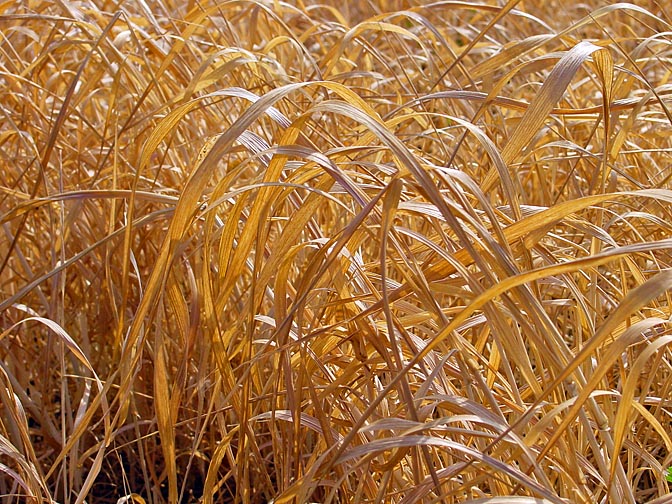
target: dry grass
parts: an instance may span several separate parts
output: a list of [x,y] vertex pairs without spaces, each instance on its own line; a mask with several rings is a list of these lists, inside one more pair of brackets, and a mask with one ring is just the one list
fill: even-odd
[[3,502],[113,503],[132,492],[149,502],[225,502],[664,503],[672,500],[665,473],[672,464],[672,264],[672,87],[672,22],[657,1],[619,4],[544,1],[476,2],[382,0],[374,2],[187,1],[47,1],[0,2],[0,493]]

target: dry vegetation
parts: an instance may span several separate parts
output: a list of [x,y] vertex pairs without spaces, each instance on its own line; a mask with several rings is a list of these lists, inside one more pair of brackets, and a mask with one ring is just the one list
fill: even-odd
[[527,0],[507,2],[400,1],[315,3],[262,0],[26,1],[0,2],[0,492],[2,502],[112,503],[132,493],[149,503],[178,502],[611,503],[672,502],[665,471],[672,465],[672,189],[672,21],[658,3],[620,4]]

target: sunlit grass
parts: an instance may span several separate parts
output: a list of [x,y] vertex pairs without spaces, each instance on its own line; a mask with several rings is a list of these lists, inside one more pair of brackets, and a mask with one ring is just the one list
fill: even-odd
[[671,88],[672,22],[657,2],[626,4],[543,2],[355,2],[42,2],[0,3],[0,449],[0,495],[3,502],[113,503],[132,494],[148,502],[304,502],[663,503],[672,499],[667,478],[672,461],[672,297],[672,142]]

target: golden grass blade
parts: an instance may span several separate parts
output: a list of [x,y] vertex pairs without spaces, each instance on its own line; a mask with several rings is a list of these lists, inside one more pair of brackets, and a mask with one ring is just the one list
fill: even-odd
[[422,446],[442,448],[446,450],[452,450],[481,463],[496,471],[500,471],[522,485],[529,490],[555,503],[562,503],[563,501],[523,473],[486,455],[461,444],[441,438],[431,436],[410,435],[406,436],[399,436],[381,439],[348,450],[336,460],[336,464],[343,464],[352,460],[371,456],[389,450],[407,446]]
[[[19,398],[14,392],[11,386],[11,382],[4,369],[1,369],[4,385],[0,390],[0,401],[5,407],[8,412],[9,418],[5,416],[2,423],[3,427],[7,432],[7,439],[18,453],[22,454],[26,461],[36,461],[37,457],[31,442],[28,418]],[[24,488],[28,492],[32,491],[28,485],[20,474],[9,467],[3,464],[1,470],[5,472]],[[34,470],[41,487],[46,488],[40,466],[33,462]],[[27,474],[29,480],[32,474]]]
[[[78,70],[67,89],[62,105],[58,113],[50,130],[46,144],[40,155],[40,170],[44,170],[49,165],[52,152],[59,134],[69,110],[70,103],[83,72],[90,59],[92,54],[97,50],[100,44],[106,37],[120,16],[121,12],[118,12],[107,25],[98,38],[79,66]],[[10,256],[25,225],[25,217],[19,225],[8,251],[4,258],[0,264],[0,274],[4,271]],[[43,181],[43,176],[40,176],[34,183],[30,192],[30,197],[35,198]]]
[[81,491],[77,497],[76,504],[86,504],[86,497],[92,489],[102,468],[102,464],[106,446],[102,441],[96,451],[96,455],[93,461],[85,479],[81,486]]
[[0,368],[0,375],[3,377],[4,387],[0,388],[0,398],[8,411],[9,419],[5,417],[3,422],[3,426],[6,430],[8,439],[12,442],[15,447],[21,447],[22,451],[27,453],[29,459],[35,459],[28,431],[28,422],[26,414],[18,396],[15,393],[11,385],[11,382],[5,370]]
[[[496,95],[475,91],[457,90],[435,92],[415,98],[404,104],[405,108],[435,100],[447,99],[481,103],[484,102],[491,103],[506,109],[517,110],[525,112],[530,107],[530,103],[506,96]],[[625,98],[614,100],[609,104],[609,109],[613,112],[631,111],[636,104],[641,106],[668,102],[672,99],[669,95],[662,95],[658,98],[654,97],[636,98]],[[563,116],[579,116],[586,117],[599,114],[603,110],[604,104],[594,106],[573,108],[559,107],[551,108],[549,114]]]
[[154,387],[155,405],[159,434],[161,441],[161,446],[166,464],[169,491],[168,500],[171,504],[178,502],[176,457],[175,446],[174,420],[171,413],[171,400],[168,379],[168,372],[165,360],[163,348],[160,338],[156,338],[159,340],[156,350],[156,361],[154,373]]
[[[627,251],[617,248],[588,258],[576,260],[571,263],[554,265],[512,277],[490,288],[477,297],[450,322],[438,335],[410,360],[404,371],[408,370],[417,364],[431,351],[440,345],[444,339],[450,338],[452,344],[463,352],[471,368],[478,368],[475,356],[471,355],[463,338],[454,332],[468,317],[487,303],[492,301],[493,297],[514,287],[536,279],[560,274],[588,267],[595,267],[619,257],[632,253],[636,248]],[[612,329],[611,324],[622,322],[619,318],[611,318],[610,325],[603,325],[600,330],[601,338],[593,337],[591,346],[584,346],[581,352],[573,361],[573,366],[567,368],[552,384],[556,384],[568,377],[583,360],[582,355],[594,350],[597,345],[603,342],[604,335],[609,335],[611,331],[607,331],[603,328]],[[652,284],[648,281],[638,294],[644,295],[650,288],[658,295],[660,288],[665,289],[665,277],[672,275],[671,271],[657,275],[658,281]],[[366,418],[369,413],[378,405],[384,396],[382,395],[372,402],[362,418]],[[336,456],[340,456],[344,449],[352,440],[354,436],[348,435],[339,449]],[[404,373],[400,373],[392,379],[386,388],[394,387]],[[637,303],[637,297],[633,294],[636,290],[628,294],[630,303]],[[630,314],[630,307],[621,304],[618,310]],[[659,244],[664,247],[672,247],[672,241],[667,240]],[[642,304],[646,303],[650,298],[644,296]],[[650,245],[646,244],[643,250],[649,250]],[[556,431],[555,436],[559,437],[557,433],[562,431]],[[547,447],[541,454],[546,453]]]
[[643,405],[637,401],[632,401],[631,404],[632,408],[636,410],[653,429],[663,442],[668,452],[672,450],[672,439],[666,429],[656,417]]
[[103,384],[99,379],[88,358],[71,336],[59,325],[55,321],[41,317],[28,317],[15,324],[0,334],[0,341],[4,338],[18,326],[31,321],[35,321],[43,324],[56,334],[70,351],[92,374],[97,384],[99,392],[103,389]]
[[334,69],[337,63],[341,62],[345,48],[350,44],[352,39],[359,37],[362,33],[370,30],[375,31],[379,31],[383,33],[395,33],[415,41],[418,45],[422,46],[421,40],[411,32],[396,25],[379,21],[365,21],[352,28],[344,35],[339,44],[334,46],[326,56],[327,64],[323,73],[324,76],[328,77],[333,74]]
[[[29,317],[24,319],[0,334],[0,340],[20,324],[33,320],[43,324],[56,334],[70,351],[92,374],[96,382],[99,393],[87,416],[78,415],[78,421],[75,425],[71,436],[58,457],[54,466],[67,455],[87,428],[93,414],[99,406],[102,406],[105,419],[105,435],[109,437],[109,419],[107,418],[108,406],[104,396],[105,388],[96,373],[87,357],[77,344],[65,330],[52,320],[41,317]],[[83,501],[86,494],[93,484],[100,469],[100,464],[105,447],[105,443],[100,443],[97,455],[82,486],[83,492],[77,501],[78,504]]]
[[[525,246],[530,249],[546,234],[548,229],[570,215],[594,205],[598,205],[610,201],[617,201],[622,198],[633,197],[649,198],[663,202],[672,201],[672,192],[664,189],[647,189],[638,191],[588,196],[570,201],[559,203],[553,206],[534,213],[504,228],[504,234],[508,243],[512,244],[518,240],[524,240]],[[441,263],[430,268],[427,276],[431,281],[446,277],[456,271],[450,264]],[[455,258],[461,263],[466,266],[473,264],[473,259],[466,250],[462,249],[455,253]],[[406,287],[402,286],[390,297],[393,298],[403,293]]]
[[16,483],[23,483],[21,486],[25,489],[29,496],[37,499],[41,499],[43,494],[49,496],[49,491],[44,482],[37,472],[33,464],[14,448],[12,444],[4,436],[0,434],[0,454],[4,455],[6,461],[10,460],[19,465],[20,472],[14,471],[3,463],[3,466],[17,476]]
[[[0,217],[0,224],[3,224],[34,210],[51,203],[72,200],[85,200],[90,199],[94,200],[103,199],[122,199],[131,197],[131,191],[125,190],[86,190],[82,191],[72,191],[60,194],[54,194],[40,198],[34,198],[15,206],[9,211]],[[136,191],[135,194],[136,199],[172,205],[176,203],[178,197],[142,191]]]
[[[13,305],[41,284],[64,270],[68,267],[76,263],[102,245],[123,234],[126,230],[122,228],[102,238],[97,242],[91,245],[86,248],[44,274],[39,276],[25,285],[22,289],[4,300],[0,304],[0,311],[4,311],[9,307]],[[135,224],[136,225],[153,221],[163,216],[163,214],[172,213],[172,208],[165,211],[160,211],[138,219]]]
[[[633,312],[640,308],[669,289],[672,284],[672,270],[667,270],[659,273],[643,284],[632,290],[628,293],[617,308],[599,328],[593,337],[587,342],[562,374],[555,379],[549,390],[568,377],[596,348],[605,344],[606,340],[612,333],[616,326],[627,320]],[[639,325],[635,325],[618,338],[610,347],[610,351],[613,355],[605,356],[605,360],[599,366],[599,370],[595,370],[590,382],[598,382],[609,364],[636,338],[642,337],[640,327],[645,321]],[[594,383],[589,383],[579,395],[576,403],[570,410],[559,428],[555,432],[539,455],[538,460],[543,457],[560,436],[561,428],[568,423],[573,421],[586,398],[595,387]],[[653,320],[653,324],[660,323],[660,320]]]
[[27,482],[23,479],[21,475],[6,465],[0,462],[0,471],[8,476],[12,481],[20,486],[26,493],[26,497],[31,496],[35,498],[39,498],[38,496],[33,494]]
[[529,497],[517,496],[512,496],[508,497],[493,497],[489,498],[473,499],[465,502],[469,504],[545,504],[553,501],[549,500]]
[[534,35],[519,41],[513,42],[503,48],[495,55],[475,65],[470,71],[472,78],[477,79],[495,72],[520,56],[533,50],[554,39],[556,35],[548,34]]
[[214,452],[209,465],[206,478],[204,485],[204,504],[212,504],[217,491],[217,487],[222,483],[219,479],[218,474],[219,469],[223,461],[227,454],[231,449],[230,442],[235,432],[233,431],[226,435],[226,437],[219,442]]
[[[649,344],[641,353],[634,362],[623,387],[622,394],[614,420],[613,435],[613,453],[620,453],[630,423],[633,408],[643,415],[648,416],[647,420],[652,424],[663,440],[668,451],[672,451],[672,440],[669,435],[656,419],[645,409],[641,407],[641,403],[635,400],[635,394],[639,378],[649,365],[653,356],[662,348],[672,343],[672,336],[662,336]],[[610,469],[610,482],[615,481],[617,458],[612,458]],[[640,402],[645,395],[647,391],[640,391]],[[659,324],[666,323],[660,319]]]
[[[282,420],[288,422],[295,422],[291,411],[287,410],[276,410],[271,412],[265,412],[250,418],[250,422],[259,421],[263,421]],[[308,414],[302,413],[300,416],[299,421],[302,426],[307,427],[319,433],[323,433],[322,428],[318,420]],[[342,441],[342,436],[335,429],[331,429],[331,434],[338,442]]]
[[[518,4],[520,0],[508,0],[504,6],[498,9],[497,13],[481,31],[474,37],[470,41],[454,61],[443,73],[440,77],[429,90],[429,92],[433,91],[445,78],[452,70],[456,65],[460,64],[467,55],[492,28]],[[464,5],[464,2],[455,2],[459,4]]]
[[[559,102],[571,80],[581,66],[593,53],[606,50],[589,42],[582,41],[565,54],[556,65],[527,109],[502,151],[502,158],[507,165],[513,162],[522,150],[536,134],[555,104]],[[491,171],[482,184],[484,192],[490,191],[494,182],[495,171]]]

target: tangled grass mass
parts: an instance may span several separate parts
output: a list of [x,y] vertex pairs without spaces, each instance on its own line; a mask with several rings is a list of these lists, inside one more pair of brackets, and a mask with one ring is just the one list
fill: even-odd
[[672,15],[663,1],[573,3],[556,0],[383,0],[363,2],[303,0],[8,0],[0,3],[0,498],[3,503],[297,503],[661,504],[672,502],[667,473],[672,464]]

